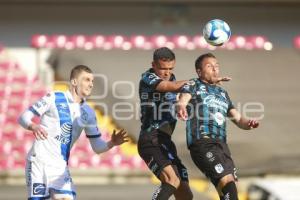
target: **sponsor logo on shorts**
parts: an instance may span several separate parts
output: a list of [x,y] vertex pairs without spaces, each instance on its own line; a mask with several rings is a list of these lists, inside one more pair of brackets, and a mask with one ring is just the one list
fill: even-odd
[[211,152],[207,152],[206,155],[207,158],[212,158],[213,157],[213,153]]
[[33,195],[45,195],[46,191],[46,185],[42,183],[33,183]]
[[207,151],[206,156],[210,162],[212,162],[216,159],[215,158],[212,152],[208,152]]
[[219,163],[220,164],[215,165],[215,169],[218,174],[219,172],[219,174],[223,172],[224,170],[223,166]]

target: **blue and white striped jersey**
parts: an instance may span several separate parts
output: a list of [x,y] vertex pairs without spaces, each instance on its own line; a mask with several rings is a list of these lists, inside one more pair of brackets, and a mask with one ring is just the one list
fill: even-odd
[[221,140],[226,141],[226,118],[230,110],[234,108],[233,104],[230,99],[227,92],[222,88],[218,86],[207,84],[203,82],[200,79],[196,78],[192,79],[182,87],[181,92],[184,93],[188,93],[192,95],[192,98],[189,103],[187,107],[188,114],[189,116],[186,125],[187,143],[189,147],[194,141],[195,141],[206,136],[213,138],[217,138]]
[[[172,134],[175,128],[177,120],[175,116],[175,106],[177,93],[173,92],[161,92],[156,90],[157,85],[164,80],[160,78],[160,77],[156,75],[153,69],[150,69],[143,73],[139,85],[139,92],[141,108],[141,120],[142,124],[141,128],[144,132],[146,130],[149,132],[154,129],[159,129],[170,134]],[[176,81],[174,74],[173,74],[169,81]]]
[[29,161],[33,156],[46,163],[53,162],[49,164],[58,165],[67,164],[71,148],[80,135],[83,130],[85,131],[87,137],[91,138],[96,137],[100,137],[100,133],[97,127],[97,122],[94,110],[84,101],[81,103],[75,103],[71,94],[68,90],[67,92],[51,92],[44,96],[29,108],[35,115],[40,116],[41,121],[40,126],[49,134],[46,140],[35,140],[33,145],[28,155]]

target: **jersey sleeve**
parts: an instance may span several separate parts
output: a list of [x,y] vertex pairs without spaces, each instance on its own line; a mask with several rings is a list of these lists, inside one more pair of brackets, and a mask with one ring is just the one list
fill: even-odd
[[228,114],[230,110],[234,108],[235,108],[233,103],[230,98],[227,92],[225,93],[226,95],[226,97],[228,101],[228,108],[227,112]]
[[29,110],[35,114],[35,115],[40,116],[42,115],[50,109],[52,103],[53,105],[54,101],[54,92],[52,92],[47,94],[37,101],[31,106],[30,105]]
[[195,82],[192,78],[191,80],[184,84],[181,89],[180,92],[181,93],[188,93],[192,95],[192,97],[195,92],[196,87],[196,83]]
[[96,138],[101,136],[101,132],[100,134],[97,124],[97,121],[95,113],[93,109],[86,105],[81,108],[81,113],[80,120],[83,126],[85,133],[88,138]]
[[155,90],[158,84],[164,80],[162,79],[154,73],[149,72],[145,72],[142,76],[142,81],[147,85],[153,90]]

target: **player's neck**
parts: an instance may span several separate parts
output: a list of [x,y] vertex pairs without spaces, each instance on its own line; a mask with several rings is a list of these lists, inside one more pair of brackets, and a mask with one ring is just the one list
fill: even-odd
[[83,102],[83,98],[80,96],[78,94],[75,89],[76,88],[70,88],[70,92],[73,98],[73,101],[76,103],[82,103]]
[[212,86],[216,85],[216,83],[212,83],[200,77],[199,79],[204,83],[210,85],[214,85]]

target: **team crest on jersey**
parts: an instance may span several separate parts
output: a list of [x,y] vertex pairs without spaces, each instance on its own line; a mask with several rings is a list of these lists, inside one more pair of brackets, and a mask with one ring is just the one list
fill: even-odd
[[225,119],[225,118],[222,113],[218,112],[214,114],[214,118],[218,125],[221,126],[223,123],[224,125]]

